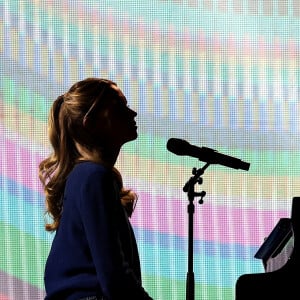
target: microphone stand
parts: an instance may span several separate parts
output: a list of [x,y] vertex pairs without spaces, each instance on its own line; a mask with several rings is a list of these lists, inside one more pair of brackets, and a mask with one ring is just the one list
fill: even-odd
[[199,193],[195,191],[195,184],[202,184],[203,180],[200,176],[204,174],[205,169],[211,164],[207,162],[204,167],[199,169],[193,168],[192,172],[193,176],[187,181],[182,190],[187,193],[189,202],[187,209],[189,218],[188,219],[188,269],[186,281],[186,300],[194,300],[195,295],[194,291],[195,287],[194,277],[193,264],[193,224],[194,204],[193,202],[195,197],[200,197],[199,204],[203,204],[203,198],[206,194],[205,190]]

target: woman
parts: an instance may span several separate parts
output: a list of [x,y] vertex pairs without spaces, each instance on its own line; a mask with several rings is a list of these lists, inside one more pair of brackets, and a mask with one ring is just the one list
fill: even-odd
[[134,192],[124,189],[121,176],[114,166],[122,145],[137,138],[136,113],[127,106],[127,100],[117,85],[108,79],[87,78],[74,84],[67,93],[57,98],[52,106],[49,117],[49,138],[54,152],[39,165],[39,176],[45,191],[47,210],[53,221],[45,226],[47,231],[56,232],[46,264],[44,277],[47,300],[56,299],[62,300],[95,299],[152,299],[142,286],[139,256],[134,234],[128,218],[132,212],[136,197]]

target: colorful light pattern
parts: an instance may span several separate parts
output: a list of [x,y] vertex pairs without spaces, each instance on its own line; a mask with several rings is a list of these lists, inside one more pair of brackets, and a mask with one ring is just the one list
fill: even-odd
[[117,82],[127,97],[130,105],[138,111],[139,140],[125,146],[118,163],[126,184],[137,191],[140,197],[132,221],[139,243],[145,287],[155,299],[184,299],[187,267],[187,197],[182,188],[191,175],[192,167],[200,168],[204,165],[196,159],[176,156],[166,150],[166,142],[170,137],[183,138],[196,145],[209,147],[252,163],[248,172],[229,169],[222,166],[210,166],[203,176],[203,185],[198,188],[207,191],[203,206],[195,203],[194,262],[196,299],[233,299],[236,280],[241,274],[263,272],[262,263],[252,257],[280,217],[289,217],[292,197],[300,195],[300,138],[299,105],[300,69],[299,50],[300,6],[297,0],[260,1],[256,0],[203,0],[107,1],[0,0],[0,142],[1,155],[0,178],[0,229],[1,235],[0,258],[0,300],[40,299],[44,296],[43,269],[53,235],[44,231],[44,200],[37,174],[38,163],[50,152],[47,136],[47,115],[52,101],[76,81],[90,76],[105,77]]

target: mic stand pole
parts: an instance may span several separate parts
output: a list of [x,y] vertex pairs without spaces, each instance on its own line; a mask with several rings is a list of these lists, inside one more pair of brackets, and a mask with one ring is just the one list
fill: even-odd
[[194,300],[195,295],[194,291],[195,287],[194,277],[193,264],[193,224],[194,204],[193,202],[195,197],[200,197],[199,204],[203,204],[203,198],[206,194],[205,190],[199,193],[195,191],[195,184],[202,184],[203,180],[201,176],[209,165],[208,162],[204,167],[199,169],[193,168],[192,172],[193,176],[188,180],[182,190],[187,193],[189,202],[187,209],[189,218],[188,219],[188,269],[186,281],[186,300]]

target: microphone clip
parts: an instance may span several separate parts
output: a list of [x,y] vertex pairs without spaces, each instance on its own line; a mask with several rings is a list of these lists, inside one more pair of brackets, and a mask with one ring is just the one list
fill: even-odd
[[211,163],[206,163],[203,168],[198,169],[194,167],[192,170],[192,172],[193,176],[186,182],[183,188],[183,191],[187,193],[189,202],[191,205],[195,197],[200,197],[200,199],[198,202],[199,204],[203,204],[203,199],[206,194],[206,192],[205,191],[199,192],[195,192],[195,185],[197,184],[201,185],[203,182],[203,180],[201,176],[203,175],[205,170],[210,164]]

